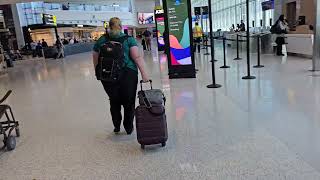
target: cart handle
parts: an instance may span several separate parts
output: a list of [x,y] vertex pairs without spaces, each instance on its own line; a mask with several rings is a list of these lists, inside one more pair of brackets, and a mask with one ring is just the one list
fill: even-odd
[[9,90],[5,95],[0,101],[0,105],[1,104],[9,97],[12,92],[12,90]]

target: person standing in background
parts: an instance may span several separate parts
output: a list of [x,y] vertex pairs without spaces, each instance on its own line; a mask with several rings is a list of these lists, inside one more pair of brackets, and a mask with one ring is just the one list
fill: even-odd
[[143,34],[144,38],[145,38],[147,51],[151,51],[151,35],[152,35],[150,31],[147,29],[146,29]]
[[36,51],[37,47],[37,43],[33,41],[30,43],[30,44],[32,52],[32,56],[35,57],[37,56],[37,52]]
[[202,35],[203,37],[203,32],[201,26],[200,28],[198,21],[197,23],[196,21],[195,26],[193,30],[193,35],[194,41],[193,52],[196,52],[197,46],[198,48],[198,53],[200,53],[201,45],[200,46]]
[[42,49],[43,50],[42,44],[39,40],[38,43],[36,47],[37,56],[39,57],[43,57]]
[[57,59],[61,57],[64,58],[64,46],[62,42],[61,41],[60,37],[58,36],[56,41],[56,45],[58,52],[58,54],[56,58]]
[[42,40],[42,46],[43,48],[47,48],[48,46],[47,42],[43,39]]
[[74,44],[74,38],[71,38],[69,42],[69,44]]

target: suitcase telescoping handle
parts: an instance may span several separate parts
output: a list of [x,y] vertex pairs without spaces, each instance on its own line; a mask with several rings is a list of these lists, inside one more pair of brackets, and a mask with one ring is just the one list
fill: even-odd
[[151,90],[152,88],[153,90],[152,81],[152,80],[147,81],[149,82],[144,82],[142,79],[140,82],[141,91],[143,91],[143,83],[150,83]]

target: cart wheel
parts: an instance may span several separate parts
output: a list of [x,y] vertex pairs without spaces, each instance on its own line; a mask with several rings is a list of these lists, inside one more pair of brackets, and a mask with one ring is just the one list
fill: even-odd
[[162,145],[162,147],[165,147],[166,146],[166,142],[163,142]]
[[145,149],[145,145],[141,145],[141,149]]
[[19,127],[16,127],[15,132],[16,130],[16,136],[19,137],[20,137],[20,131]]
[[9,136],[6,140],[6,147],[8,151],[11,151],[15,149],[16,145],[16,140],[14,136]]

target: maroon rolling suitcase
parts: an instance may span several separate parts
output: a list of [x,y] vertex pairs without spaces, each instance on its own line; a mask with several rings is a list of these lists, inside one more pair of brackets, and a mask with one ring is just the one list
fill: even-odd
[[136,121],[137,140],[141,144],[141,148],[144,149],[145,145],[149,145],[160,144],[164,147],[168,138],[167,124],[165,110],[164,101],[165,103],[165,97],[163,103],[159,104],[151,103],[149,102],[161,102],[159,101],[153,101],[146,96],[148,93],[151,97],[152,92],[158,93],[159,90],[152,91],[152,83],[151,86],[151,90],[147,93],[147,92],[142,90],[142,81],[141,84],[141,91],[137,94],[139,94],[140,104],[136,109],[135,113]]

